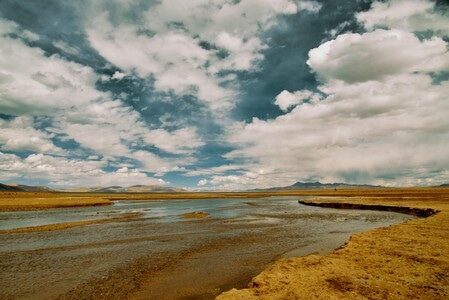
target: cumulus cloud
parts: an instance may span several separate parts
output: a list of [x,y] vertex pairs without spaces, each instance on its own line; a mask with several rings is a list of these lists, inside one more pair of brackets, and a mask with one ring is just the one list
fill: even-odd
[[199,46],[200,40],[180,32],[159,33],[153,36],[139,34],[138,25],[122,24],[115,26],[110,22],[108,15],[105,13],[96,17],[92,27],[87,30],[91,45],[99,51],[101,55],[127,72],[135,72],[142,77],[154,76],[155,80],[154,87],[160,91],[167,92],[171,91],[181,95],[191,94],[197,96],[203,101],[215,108],[225,106],[233,93],[221,87],[219,80],[210,74],[205,67],[210,57],[210,53]]
[[42,49],[29,47],[20,40],[9,37],[6,32],[0,38],[0,50],[2,54],[0,58],[0,67],[1,71],[0,90],[1,95],[0,102],[0,110],[4,113],[14,115],[54,115],[65,109],[71,109],[75,100],[77,105],[83,105],[103,95],[94,88],[97,77],[91,68],[74,63],[66,61],[57,56],[47,57]]
[[433,31],[434,34],[439,35],[449,36],[449,10],[437,10],[434,1],[422,0],[411,0],[407,1],[399,0],[392,0],[384,2],[376,1],[372,4],[372,7],[369,11],[357,13],[356,17],[367,29],[372,30],[378,27],[387,27],[400,29],[411,32],[420,32]]
[[116,80],[120,80],[124,78],[127,75],[124,73],[122,73],[118,71],[116,71],[111,78]]
[[440,38],[436,37],[422,41],[412,33],[396,29],[388,30],[379,29],[372,32],[361,34],[348,33],[340,35],[334,40],[325,43],[310,51],[307,63],[318,75],[326,80],[341,80],[351,83],[373,80],[380,80],[391,75],[414,72],[435,72],[449,70],[449,57],[446,42]]
[[10,121],[2,120],[0,118],[0,149],[7,151],[16,151],[20,152],[27,151],[43,152],[45,153],[62,155],[66,153],[63,149],[55,146],[51,140],[53,135],[47,132],[39,131],[34,128],[34,123],[31,117],[21,116],[23,117],[17,117]]
[[321,4],[315,1],[300,1],[298,4],[298,10],[302,10],[309,11],[315,13],[319,12],[322,6]]
[[158,129],[150,131],[145,137],[145,141],[150,144],[154,144],[155,145],[162,150],[172,153],[183,154],[187,154],[191,153],[195,149],[204,145],[204,143],[198,136],[195,129],[191,128],[184,128],[169,132],[163,129]]
[[285,181],[283,181],[283,175],[279,174],[275,175],[275,171],[271,174],[267,174],[267,171],[263,169],[257,169],[257,168],[251,171],[246,171],[238,172],[232,175],[213,175],[209,180],[203,179],[198,182],[198,186],[204,188],[233,191],[243,190],[247,190],[262,187],[285,186]]
[[192,163],[189,159],[185,159],[182,161],[179,159],[162,159],[158,156],[150,152],[140,150],[133,153],[132,157],[142,163],[142,167],[140,169],[153,173],[157,176],[161,176],[168,172],[179,171],[184,171],[183,167],[179,167],[179,165],[186,165]]
[[[231,108],[237,95],[232,88],[224,87],[225,80],[221,76],[222,72],[248,71],[257,67],[257,63],[263,59],[261,52],[267,46],[260,40],[259,35],[276,24],[276,17],[281,14],[294,14],[301,10],[318,11],[317,3],[309,1],[296,2],[288,0],[246,0],[233,3],[224,0],[216,1],[193,1],[163,0],[140,12],[141,18],[137,23],[123,17],[127,11],[126,6],[121,6],[123,15],[115,13],[114,18],[106,12],[92,16],[87,22],[87,35],[92,46],[106,59],[127,72],[135,72],[142,77],[150,76],[155,79],[154,86],[158,91],[173,92],[178,95],[193,95],[206,104],[215,112],[224,113]],[[108,3],[95,7],[95,11],[106,9],[112,4]]]
[[122,186],[140,184],[167,184],[161,179],[152,178],[137,169],[131,169],[127,167],[123,167],[111,172],[107,172],[102,169],[107,166],[107,162],[103,160],[88,160],[70,159],[40,154],[32,154],[23,159],[13,154],[9,154],[0,152],[0,175],[2,179],[15,180],[34,180],[38,178],[49,183],[51,186],[72,187],[86,186],[84,187],[99,186],[120,185]]
[[204,179],[203,179],[199,181],[197,185],[201,187],[207,185],[208,184],[208,180]]
[[286,90],[285,90],[280,93],[280,94],[276,96],[274,104],[278,105],[281,110],[286,111],[291,107],[301,103],[308,100],[314,102],[318,102],[320,99],[320,95],[312,92],[308,90],[297,91],[293,93],[291,93]]
[[[326,99],[318,103],[308,103],[297,107],[289,113],[274,120],[264,121],[256,119],[249,124],[235,128],[230,138],[237,145],[248,145],[228,153],[227,158],[245,158],[251,161],[258,161],[258,165],[267,169],[268,174],[280,171],[292,181],[298,178],[309,178],[315,174],[320,174],[320,179],[330,181],[343,180],[353,182],[375,182],[388,185],[388,180],[382,178],[391,176],[398,185],[405,178],[413,178],[418,170],[425,170],[438,173],[449,166],[445,142],[448,138],[449,124],[445,115],[449,108],[446,99],[449,92],[449,81],[434,87],[430,76],[410,74],[400,76],[386,82],[372,81],[355,84],[341,83],[330,84],[323,88],[327,95]],[[434,184],[441,183],[448,179],[442,174],[435,175]],[[276,183],[276,175],[268,177]],[[251,170],[253,166],[247,168]]]
[[[94,154],[112,162],[117,159],[124,158],[136,161],[147,170],[159,174],[182,169],[170,160],[165,161],[152,152],[143,157],[139,151],[144,147],[153,146],[164,152],[177,155],[187,155],[204,144],[194,128],[186,127],[178,130],[152,129],[144,122],[139,113],[122,101],[112,99],[111,94],[97,90],[96,83],[100,78],[93,69],[76,63],[67,61],[57,55],[48,56],[39,48],[30,47],[12,34],[22,32],[17,23],[1,20],[0,48],[2,53],[0,57],[0,109],[2,113],[10,115],[12,119],[0,119],[0,147],[1,151],[17,152],[30,151],[43,156],[49,162],[38,169],[58,168],[51,163],[68,162],[62,158],[51,159],[49,155],[76,156]],[[144,181],[151,181],[145,173],[130,168],[126,178]],[[113,176],[99,168],[98,173],[105,181],[117,179],[125,173]],[[74,150],[73,146],[64,149],[55,145],[56,140],[61,144],[74,142],[82,147]],[[119,79],[125,77],[123,73],[116,72],[112,78]],[[192,158],[177,162],[183,165],[192,163]],[[152,162],[156,162],[156,166],[149,167],[148,155],[152,156]],[[34,122],[34,118],[45,118],[45,122]],[[26,169],[15,169],[9,171],[15,174]],[[34,171],[29,174],[39,175]],[[63,173],[70,178],[69,173]]]
[[[24,29],[15,23],[0,18],[0,176],[6,180],[39,178],[51,184],[61,186],[127,184],[163,184],[162,176],[173,171],[197,179],[199,188],[240,189],[287,185],[299,180],[343,181],[382,184],[439,184],[448,180],[447,144],[449,128],[447,119],[449,86],[447,79],[449,68],[447,11],[429,0],[375,1],[369,10],[354,14],[363,32],[347,32],[356,25],[348,12],[330,11],[335,6],[324,2],[295,0],[185,1],[99,0],[69,4],[78,10],[73,22],[80,31],[70,36],[51,35],[44,29],[22,23],[39,34]],[[321,86],[308,86],[311,77],[288,74],[288,83],[269,69],[281,53],[298,53],[299,57],[285,57],[285,61],[303,61],[304,45],[281,41],[300,18],[313,18],[323,5],[324,11],[319,17],[339,25],[333,29],[319,26],[331,40],[310,50],[308,60],[309,70],[319,78]],[[281,90],[267,109],[250,111],[260,95],[265,94]],[[191,124],[215,124],[204,129]],[[231,120],[240,113],[242,118],[247,122]],[[295,85],[292,78],[306,78]],[[254,100],[247,102],[250,92]],[[202,166],[196,164],[201,155]],[[349,7],[363,7],[352,3]],[[187,118],[178,120],[186,112]],[[76,62],[67,61],[76,56]]]
[[[448,43],[437,35],[443,33],[443,27],[439,22],[422,23],[416,22],[435,15],[432,4],[426,1],[388,1],[384,3],[376,2],[370,10],[357,16],[370,31],[361,34],[349,33],[342,34],[310,51],[308,64],[323,82],[319,89],[323,96],[316,95],[316,101],[303,101],[313,96],[312,92],[305,90],[291,92],[283,91],[276,98],[274,103],[286,113],[273,120],[253,119],[249,124],[241,123],[229,130],[229,138],[237,148],[226,155],[228,159],[244,159],[247,163],[241,166],[250,173],[257,168],[265,170],[252,181],[243,173],[236,177],[220,176],[214,178],[214,183],[222,187],[244,187],[247,183],[262,186],[272,186],[283,181],[292,183],[298,180],[320,180],[326,182],[340,181],[389,185],[435,185],[447,182],[449,178],[447,170],[449,163],[446,142],[449,138],[449,123],[446,116],[449,109],[447,98],[449,91],[449,81],[434,82],[432,74],[449,71]],[[435,36],[418,37],[414,31],[434,30]],[[405,18],[404,24],[394,23],[401,17]]]
[[219,175],[227,172],[234,171],[239,171],[243,168],[240,165],[236,164],[229,164],[225,165],[222,165],[214,167],[197,169],[195,170],[191,170],[187,172],[186,173],[187,176],[191,176],[210,175]]

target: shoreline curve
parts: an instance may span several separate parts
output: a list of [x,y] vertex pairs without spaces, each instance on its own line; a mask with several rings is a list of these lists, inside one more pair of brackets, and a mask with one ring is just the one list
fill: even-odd
[[373,210],[378,211],[385,211],[394,212],[412,215],[419,217],[429,217],[439,212],[440,211],[430,208],[417,208],[405,206],[384,205],[380,205],[351,203],[323,202],[312,202],[308,201],[298,200],[298,203],[303,205],[310,206],[326,208],[345,209]]
[[417,299],[447,299],[449,295],[449,244],[447,240],[449,233],[449,194],[427,197],[420,195],[415,198],[355,198],[315,199],[298,203],[312,206],[351,209],[368,209],[385,210],[411,214],[424,217],[414,220],[352,235],[345,245],[324,256],[312,255],[278,260],[250,281],[247,288],[239,290],[233,289],[223,293],[215,299],[221,300],[228,299]]

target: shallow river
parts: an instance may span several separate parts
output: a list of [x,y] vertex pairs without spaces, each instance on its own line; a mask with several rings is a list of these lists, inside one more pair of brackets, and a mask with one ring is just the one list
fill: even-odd
[[[107,222],[62,230],[19,233],[0,233],[0,299],[212,299],[218,294],[233,287],[242,288],[256,275],[276,259],[313,253],[327,253],[344,244],[352,233],[390,225],[415,218],[411,216],[389,212],[326,209],[301,205],[296,201],[301,197],[272,197],[256,199],[166,200],[162,201],[116,201],[113,206],[46,210],[27,212],[0,212],[0,230],[70,222],[109,219]],[[181,214],[197,211],[208,213],[210,217],[199,219],[184,219]]]

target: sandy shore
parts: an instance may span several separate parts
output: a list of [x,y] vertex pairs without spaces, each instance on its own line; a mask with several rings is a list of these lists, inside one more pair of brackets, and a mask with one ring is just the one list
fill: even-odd
[[273,265],[251,280],[246,289],[239,290],[233,289],[218,296],[218,300],[229,299],[449,299],[449,189],[412,189],[385,193],[378,192],[362,193],[341,193],[342,197],[322,198],[310,199],[308,202],[325,204],[327,206],[346,204],[391,206],[434,210],[439,212],[429,217],[353,235],[346,245],[328,255],[323,256],[313,255],[302,257],[278,260]]

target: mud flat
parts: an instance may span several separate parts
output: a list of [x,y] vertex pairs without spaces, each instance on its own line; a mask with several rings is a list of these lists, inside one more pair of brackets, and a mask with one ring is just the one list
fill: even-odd
[[347,208],[393,210],[411,213],[428,217],[352,235],[347,244],[328,255],[311,255],[303,257],[283,259],[278,260],[272,265],[250,281],[247,288],[239,290],[233,289],[218,296],[218,300],[229,299],[449,299],[449,189],[409,189],[403,190],[365,192],[341,192],[332,197],[310,199],[306,202],[315,206]]

